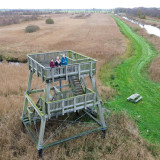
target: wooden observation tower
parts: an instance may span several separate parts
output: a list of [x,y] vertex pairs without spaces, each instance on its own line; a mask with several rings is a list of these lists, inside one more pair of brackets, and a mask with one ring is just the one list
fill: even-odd
[[[71,51],[61,51],[63,52],[41,53],[28,55],[29,77],[27,89],[25,93],[25,98],[22,116],[21,118],[23,126],[26,128],[30,135],[38,150],[39,156],[42,157],[42,150],[55,145],[92,133],[96,131],[102,131],[104,138],[105,136],[106,127],[103,112],[101,105],[101,101],[98,94],[97,90],[94,76],[96,73],[96,60],[75,52]],[[68,65],[54,68],[50,68],[49,63],[52,58],[56,59],[57,56],[61,57],[65,53],[69,61]],[[41,78],[42,88],[34,89],[31,88],[32,80],[34,80],[34,74]],[[90,81],[91,89],[87,86],[88,81]]]

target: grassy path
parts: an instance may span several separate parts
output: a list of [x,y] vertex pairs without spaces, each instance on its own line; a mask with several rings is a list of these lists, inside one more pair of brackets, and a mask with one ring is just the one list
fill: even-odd
[[[119,19],[113,16],[121,31],[125,35],[128,40],[128,47],[124,57],[119,57],[119,61],[122,63],[113,67],[114,62],[105,65],[101,70],[99,75],[102,81],[107,85],[109,85],[116,89],[117,93],[114,99],[108,101],[107,103],[109,108],[120,110],[125,110],[134,118],[138,125],[142,136],[147,139],[151,142],[155,143],[160,141],[160,84],[152,82],[148,77],[147,71],[151,61],[157,54],[157,53],[154,49],[145,39],[138,35],[133,31],[132,31],[130,27]],[[139,103],[135,104],[126,101],[127,97],[134,93],[138,93],[144,97]]]

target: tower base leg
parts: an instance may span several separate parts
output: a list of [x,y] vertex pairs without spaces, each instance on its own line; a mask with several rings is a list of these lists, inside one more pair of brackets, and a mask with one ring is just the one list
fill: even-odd
[[105,139],[106,135],[106,130],[102,130],[102,138]]
[[42,149],[40,149],[39,151],[38,149],[38,154],[39,158],[42,158]]
[[22,124],[22,132],[25,133],[25,127],[23,121]]

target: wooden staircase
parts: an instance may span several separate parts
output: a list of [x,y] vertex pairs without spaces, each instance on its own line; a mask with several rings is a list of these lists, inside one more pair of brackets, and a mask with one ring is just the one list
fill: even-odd
[[73,89],[73,93],[75,96],[84,94],[84,91],[79,79],[76,77],[73,78],[72,76],[70,79],[71,86]]

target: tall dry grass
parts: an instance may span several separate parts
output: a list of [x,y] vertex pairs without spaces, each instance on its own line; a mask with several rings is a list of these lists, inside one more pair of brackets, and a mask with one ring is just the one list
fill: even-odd
[[[156,158],[159,159],[159,152],[154,149],[154,147],[148,144],[139,136],[138,130],[134,122],[130,120],[126,113],[114,113],[109,115],[106,119],[107,127],[107,132],[105,140],[101,138],[101,132],[82,137],[78,139],[74,140],[55,146],[44,151],[44,155],[43,159],[48,160],[48,159],[61,160],[68,160],[72,159],[76,160],[88,160],[90,159],[95,160],[99,159],[106,160],[133,160],[137,159],[142,160],[151,160]],[[38,159],[37,155],[37,151],[28,134],[29,133],[23,133],[22,130],[20,116],[21,116],[24,99],[24,95],[23,94],[26,88],[27,81],[28,77],[28,70],[26,65],[20,66],[16,66],[5,64],[0,65],[0,85],[1,83],[0,92],[1,92],[0,97],[0,159],[5,160],[13,159],[14,160],[19,159],[23,160],[30,159]],[[36,85],[36,81],[33,81],[34,85]]]
[[160,57],[158,57],[153,60],[149,69],[149,71],[151,79],[157,82],[160,82]]

